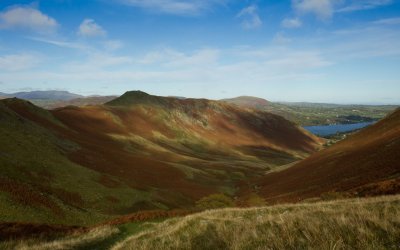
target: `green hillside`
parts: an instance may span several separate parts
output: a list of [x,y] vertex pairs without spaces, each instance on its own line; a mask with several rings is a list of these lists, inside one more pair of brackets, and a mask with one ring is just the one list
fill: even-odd
[[19,115],[4,104],[27,111],[26,115],[42,119],[55,126],[64,126],[49,112],[36,107],[28,102],[15,99],[9,99],[0,103],[0,141],[5,142],[0,144],[0,168],[2,174],[0,178],[0,221],[23,221],[40,223],[65,224],[91,224],[109,218],[107,213],[111,206],[115,207],[113,200],[117,199],[123,201],[141,200],[146,199],[147,193],[132,189],[121,183],[118,187],[111,188],[101,184],[101,180],[105,178],[102,174],[74,163],[68,159],[67,153],[79,149],[79,145],[68,140],[59,137],[53,132]]

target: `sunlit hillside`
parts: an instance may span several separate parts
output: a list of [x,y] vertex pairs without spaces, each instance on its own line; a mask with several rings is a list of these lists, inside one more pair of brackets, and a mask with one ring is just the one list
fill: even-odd
[[65,249],[69,248],[80,249],[213,249],[337,249],[398,249],[400,241],[400,195],[383,197],[363,199],[341,200],[329,202],[305,203],[294,205],[280,205],[268,207],[259,207],[243,209],[233,208],[206,211],[201,213],[170,219],[160,222],[129,223],[116,226],[103,226],[91,229],[86,233],[76,233],[66,237],[48,241],[36,239],[21,241],[11,241],[0,243],[0,246],[16,249]]

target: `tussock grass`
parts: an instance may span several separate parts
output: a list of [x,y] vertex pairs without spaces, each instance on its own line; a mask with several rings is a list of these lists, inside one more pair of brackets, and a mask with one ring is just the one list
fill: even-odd
[[218,210],[212,210],[180,218],[174,218],[158,224],[115,245],[112,249],[243,249],[400,249],[400,195],[363,199],[352,199],[328,202],[308,203],[244,209],[233,208]]
[[18,241],[12,240],[5,242],[0,243],[0,249],[30,250],[54,250],[77,249],[90,249],[97,243],[101,242],[106,239],[111,237],[119,232],[119,228],[108,226],[95,228],[87,233],[83,234],[76,234],[62,238],[57,240],[46,242],[39,239],[25,240]]

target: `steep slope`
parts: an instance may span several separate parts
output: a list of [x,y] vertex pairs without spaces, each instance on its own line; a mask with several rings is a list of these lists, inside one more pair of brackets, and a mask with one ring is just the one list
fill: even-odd
[[256,110],[246,110],[223,103],[200,99],[182,99],[153,96],[140,92],[130,92],[104,105],[80,107],[66,107],[48,111],[41,109],[26,101],[11,98],[1,101],[0,166],[2,177],[0,184],[0,209],[8,212],[10,207],[19,208],[1,215],[4,221],[22,220],[26,214],[30,214],[29,220],[65,223],[70,216],[75,219],[67,221],[71,224],[89,223],[111,215],[123,214],[145,209],[183,208],[189,206],[202,197],[211,193],[224,192],[232,195],[237,192],[237,183],[261,176],[266,170],[301,159],[320,147],[321,141],[292,123],[278,116]]
[[329,192],[344,193],[351,195],[360,195],[364,196],[396,193],[400,193],[400,154],[400,109],[397,110],[382,120],[375,124],[322,151],[318,152],[290,168],[282,171],[268,174],[259,181],[259,193],[271,201],[291,201],[313,197]]
[[[88,224],[103,220],[110,211],[119,207],[128,206],[136,200],[141,201],[141,197],[146,197],[143,192],[134,190],[113,179],[74,163],[68,159],[67,154],[79,149],[79,145],[61,136],[50,128],[56,128],[61,131],[68,129],[49,112],[39,108],[26,101],[15,99],[0,100],[0,221],[12,221],[42,223]],[[115,185],[111,187],[103,184],[104,180]],[[129,202],[116,205],[115,200]]]

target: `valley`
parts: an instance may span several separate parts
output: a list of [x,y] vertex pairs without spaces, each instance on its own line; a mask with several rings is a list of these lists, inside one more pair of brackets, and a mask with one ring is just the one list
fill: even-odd
[[[16,246],[10,237],[24,235],[41,249],[57,245],[79,247],[126,248],[149,244],[144,250],[158,246],[172,248],[172,243],[152,241],[138,243],[130,238],[145,234],[155,225],[177,221],[203,215],[197,213],[207,209],[215,209],[234,206],[247,207],[286,203],[321,202],[325,200],[390,195],[400,193],[399,178],[400,170],[397,157],[400,122],[399,109],[375,124],[336,140],[319,138],[293,122],[258,108],[211,100],[154,96],[140,91],[130,91],[117,98],[109,98],[108,102],[97,104],[99,100],[78,102],[78,106],[68,105],[46,110],[28,101],[14,98],[0,100],[0,140],[9,142],[0,145],[0,209],[1,213],[0,234],[11,240],[4,242],[5,246]],[[210,233],[206,228],[194,234],[206,235]],[[395,207],[398,201],[387,198]],[[178,245],[188,244],[176,239]],[[7,231],[9,227],[16,228],[13,232]],[[168,219],[177,215],[179,219]]]
[[400,6],[400,0],[302,0],[280,1],[190,0],[94,0],[88,1],[0,0],[0,250],[334,250],[400,250]]
[[195,99],[181,99],[152,96],[138,91],[130,92],[104,105],[81,107],[68,106],[49,111],[37,107],[29,102],[17,99],[6,99],[1,102],[1,140],[10,142],[1,146],[2,196],[1,210],[5,211],[12,207],[15,213],[4,213],[3,221],[23,221],[26,213],[32,216],[31,222],[81,224],[88,224],[108,218],[141,210],[187,208],[192,207],[194,202],[207,195],[221,192],[234,196],[238,190],[239,183],[262,175],[267,170],[304,158],[321,147],[324,140],[316,137],[281,117],[260,111],[250,111],[214,101]]

